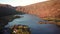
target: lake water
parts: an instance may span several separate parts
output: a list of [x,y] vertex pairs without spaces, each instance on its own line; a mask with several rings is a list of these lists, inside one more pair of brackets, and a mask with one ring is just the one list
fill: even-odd
[[16,25],[20,24],[24,25],[28,25],[29,26],[31,30],[31,34],[60,34],[60,30],[56,25],[52,24],[38,24],[39,21],[45,22],[47,22],[33,15],[27,14],[23,14],[25,15],[21,15],[19,16],[23,16],[25,17],[14,19],[11,23],[10,21],[8,25],[6,25],[6,27],[10,27],[16,24]]

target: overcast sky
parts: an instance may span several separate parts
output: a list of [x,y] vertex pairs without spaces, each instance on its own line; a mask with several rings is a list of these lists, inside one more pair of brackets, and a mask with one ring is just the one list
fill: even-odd
[[47,0],[0,0],[0,3],[5,4],[9,4],[13,6],[24,6],[36,3],[45,1]]

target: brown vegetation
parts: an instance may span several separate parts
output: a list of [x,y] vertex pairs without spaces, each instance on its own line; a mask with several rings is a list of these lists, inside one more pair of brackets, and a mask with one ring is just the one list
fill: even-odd
[[49,17],[53,18],[51,17],[56,18],[60,18],[60,0],[49,0],[51,1],[42,2],[30,5],[21,7],[21,6],[16,7],[16,10],[25,12],[25,13],[29,14],[33,14],[37,16],[43,18]]

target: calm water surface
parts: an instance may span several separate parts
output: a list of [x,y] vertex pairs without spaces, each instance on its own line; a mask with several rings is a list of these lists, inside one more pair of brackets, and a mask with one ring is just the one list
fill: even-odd
[[15,19],[7,25],[6,26],[6,27],[10,27],[16,24],[16,25],[20,24],[24,25],[28,25],[29,26],[31,30],[31,34],[60,34],[60,27],[59,29],[56,25],[52,24],[38,24],[39,21],[45,22],[47,22],[33,15],[25,14],[20,16],[24,16],[25,17]]

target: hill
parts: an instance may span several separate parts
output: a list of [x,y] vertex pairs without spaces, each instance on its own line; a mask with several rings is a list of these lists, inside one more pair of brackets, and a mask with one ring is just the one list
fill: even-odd
[[22,18],[19,16],[15,16],[13,15],[19,14],[23,14],[21,10],[21,12],[19,12],[14,9],[15,8],[10,5],[4,4],[0,4],[0,25],[3,24],[3,25],[7,25],[8,23],[8,22],[12,21],[17,18]]
[[16,7],[17,12],[18,11],[22,11],[28,14],[32,14],[37,16],[41,18],[60,18],[60,0],[49,0],[51,1],[42,2],[38,3],[25,6],[20,6]]

